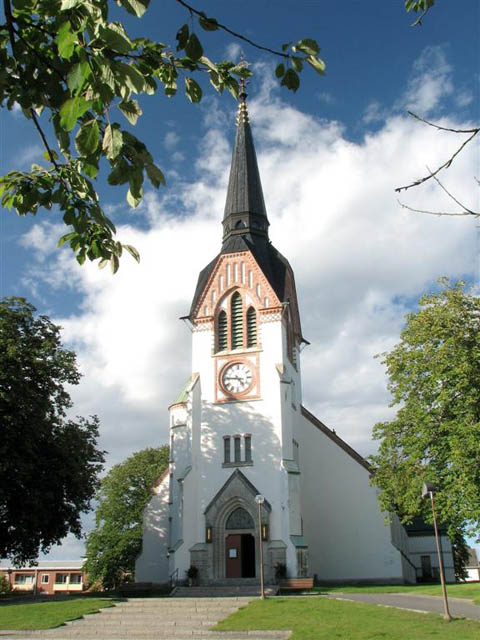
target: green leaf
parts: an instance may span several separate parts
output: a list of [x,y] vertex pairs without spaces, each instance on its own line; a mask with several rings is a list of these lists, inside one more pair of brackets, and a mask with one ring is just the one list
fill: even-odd
[[125,82],[130,90],[136,93],[140,93],[144,89],[145,83],[143,75],[132,65],[130,65],[123,63],[118,63],[117,67],[118,66],[124,74]]
[[58,160],[58,154],[53,150],[50,151],[50,152],[46,150],[42,154],[45,159],[46,160],[50,162],[52,161],[51,156],[52,154],[54,161]]
[[125,8],[128,12],[135,16],[140,17],[144,14],[148,7],[150,0],[118,0],[119,4]]
[[282,47],[281,46],[283,52],[286,52],[289,47],[291,46],[292,42],[288,42],[288,43],[283,44]]
[[285,74],[281,82],[281,85],[286,87],[294,92],[299,88],[300,82],[298,75],[293,69],[288,69]]
[[130,253],[130,254],[137,262],[138,264],[140,261],[140,255],[138,251],[131,245],[123,245],[123,248]]
[[129,175],[129,167],[126,161],[123,157],[119,157],[116,161],[108,177],[108,183],[112,185],[116,185],[123,184],[128,181]]
[[117,256],[116,255],[112,255],[110,259],[110,265],[112,273],[113,274],[114,274],[118,271],[119,265],[119,260]]
[[112,22],[105,27],[101,25],[98,30],[99,36],[103,40],[106,47],[122,54],[127,54],[133,49],[133,44],[121,24],[116,22]]
[[202,28],[207,31],[214,31],[218,29],[218,21],[214,18],[207,17],[204,13],[203,15],[199,17],[199,23]]
[[197,103],[201,101],[202,95],[202,89],[195,80],[189,77],[186,77],[185,80],[186,94],[189,99],[192,103]]
[[83,0],[62,0],[60,9],[62,10],[60,11],[65,11],[73,8],[83,3]]
[[95,152],[99,143],[99,129],[97,121],[93,119],[82,125],[77,134],[75,140],[75,145],[78,152],[81,155],[87,156]]
[[303,68],[303,64],[302,59],[298,57],[292,56],[291,60],[292,64],[293,67],[296,71],[301,72]]
[[67,77],[67,84],[72,94],[79,93],[84,86],[86,79],[91,75],[91,71],[89,63],[84,61],[74,65]]
[[187,43],[189,35],[189,29],[187,24],[185,24],[177,31],[176,38],[178,42],[177,47],[177,51],[184,49]]
[[156,165],[152,164],[146,164],[145,169],[149,179],[153,186],[157,188],[161,185],[165,185],[166,183],[164,176],[162,172]]
[[123,136],[121,132],[118,127],[113,126],[109,124],[106,126],[105,130],[102,144],[102,148],[106,157],[110,160],[114,160],[119,154],[123,146]]
[[142,111],[138,104],[137,100],[125,100],[120,102],[118,106],[121,111],[127,119],[132,125],[136,125],[139,116],[142,115]]
[[281,63],[276,67],[275,72],[275,74],[277,78],[280,78],[284,76],[285,72],[285,65],[282,63]]
[[323,60],[320,59],[314,56],[308,56],[306,60],[319,74],[323,75],[325,71],[326,67],[326,65]]
[[69,21],[65,21],[60,27],[57,34],[56,41],[59,54],[62,58],[68,59],[72,56],[74,49],[75,44],[77,40],[76,34],[71,32],[71,25]]
[[131,188],[128,190],[126,198],[131,207],[136,208],[141,201],[143,197],[143,190],[140,186],[140,188],[136,194],[136,195],[133,194]]
[[305,39],[298,41],[295,48],[300,51],[309,55],[316,56],[320,52],[320,48],[316,40],[312,39]]
[[67,100],[60,109],[60,125],[67,131],[71,131],[75,126],[78,120],[91,106],[91,101],[87,101],[81,96],[77,96]]
[[203,53],[203,49],[201,44],[197,36],[193,32],[189,37],[187,42],[185,46],[185,52],[188,57],[192,60],[197,61],[202,57]]

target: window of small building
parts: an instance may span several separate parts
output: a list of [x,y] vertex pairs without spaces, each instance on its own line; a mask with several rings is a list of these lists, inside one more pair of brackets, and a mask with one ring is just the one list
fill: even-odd
[[41,579],[41,583],[44,584],[48,584],[50,579],[50,578],[49,574],[42,574]]
[[82,584],[82,574],[80,573],[71,573],[70,576],[70,584]]
[[66,573],[56,573],[55,576],[55,584],[66,584],[68,580],[68,574]]
[[14,581],[15,584],[33,584],[33,580],[34,576],[29,574],[15,574]]

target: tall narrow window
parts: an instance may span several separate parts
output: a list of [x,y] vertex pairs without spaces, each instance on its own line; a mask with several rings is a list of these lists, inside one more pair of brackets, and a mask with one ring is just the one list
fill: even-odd
[[243,328],[242,305],[242,299],[239,293],[235,293],[232,297],[231,304],[231,331],[232,349],[243,348]]
[[245,462],[250,462],[252,461],[251,450],[251,435],[247,433],[244,437],[245,453]]
[[241,441],[240,436],[235,436],[234,439],[234,461],[236,462],[240,462],[241,460]]
[[218,316],[217,332],[217,343],[218,351],[226,350],[228,346],[227,323],[227,316],[225,311],[221,311]]
[[253,347],[257,345],[257,326],[256,313],[254,308],[250,307],[247,312],[247,347]]
[[231,462],[230,441],[230,437],[228,436],[224,436],[224,463],[229,463]]

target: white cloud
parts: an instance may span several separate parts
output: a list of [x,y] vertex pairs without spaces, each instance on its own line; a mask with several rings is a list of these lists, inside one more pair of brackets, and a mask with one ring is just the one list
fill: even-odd
[[164,144],[167,149],[170,150],[177,146],[178,142],[180,141],[180,137],[174,131],[170,131],[165,134],[164,139]]
[[[305,405],[364,455],[374,449],[370,436],[372,424],[391,415],[384,371],[375,354],[390,349],[398,338],[404,315],[414,300],[441,275],[472,277],[476,269],[475,220],[430,217],[400,209],[393,189],[421,175],[425,164],[433,165],[457,145],[454,139],[407,117],[389,116],[382,127],[357,144],[347,140],[340,122],[321,120],[284,103],[267,85],[249,105],[274,245],[289,259],[295,271],[304,335],[312,344],[303,351],[302,366]],[[201,140],[197,162],[199,179],[190,183],[178,182],[161,196],[148,193],[141,210],[150,222],[148,231],[118,225],[118,238],[136,246],[142,254],[140,266],[126,257],[116,277],[91,265],[80,267],[58,254],[38,267],[38,277],[48,277],[54,269],[73,280],[83,301],[81,312],[57,319],[64,327],[64,338],[77,352],[84,379],[73,392],[76,414],[99,413],[102,426],[102,446],[110,452],[109,462],[117,462],[135,450],[168,442],[167,407],[189,375],[190,331],[178,318],[188,312],[199,271],[220,251],[221,224],[231,154],[232,130],[227,133],[222,118],[218,118]],[[467,148],[449,169],[448,182],[455,192],[474,199],[474,150]],[[405,201],[420,208],[442,209],[446,195],[432,183],[406,193]],[[463,123],[444,117],[442,124],[459,126]],[[440,106],[432,90],[428,104]],[[233,107],[227,105],[230,123],[234,118]],[[42,237],[37,230],[29,241]]]
[[229,60],[236,61],[244,54],[243,48],[241,46],[238,42],[232,42],[225,48],[225,58]]
[[456,104],[460,107],[465,107],[469,105],[473,102],[474,98],[474,97],[471,91],[466,90],[460,92],[456,94],[455,99]]
[[451,76],[452,69],[441,46],[427,46],[414,65],[407,89],[400,103],[405,108],[425,116],[438,107],[444,97],[453,93],[453,84]]
[[316,95],[317,99],[321,102],[328,105],[334,105],[336,101],[334,97],[330,92],[326,91],[321,91],[323,92],[317,92]]
[[18,166],[23,167],[30,164],[35,161],[40,161],[43,157],[43,153],[44,149],[38,144],[27,146],[20,149],[16,154],[15,158],[15,162]]

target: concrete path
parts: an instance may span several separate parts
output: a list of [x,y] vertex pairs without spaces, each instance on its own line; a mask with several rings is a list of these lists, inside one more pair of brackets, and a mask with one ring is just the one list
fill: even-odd
[[[432,613],[444,613],[443,601],[442,597],[400,593],[344,593],[346,594],[337,593],[335,594],[326,594],[329,598],[376,604]],[[453,617],[468,618],[475,620],[480,620],[480,607],[471,601],[457,598],[448,598],[450,612]]]
[[252,597],[233,597],[228,598],[136,598],[124,601],[112,608],[107,608],[61,627],[55,629],[43,631],[0,632],[0,638],[10,638],[14,640],[110,640],[186,640],[238,640],[287,639],[291,632],[281,631],[217,632],[210,631],[211,627],[250,602]]

